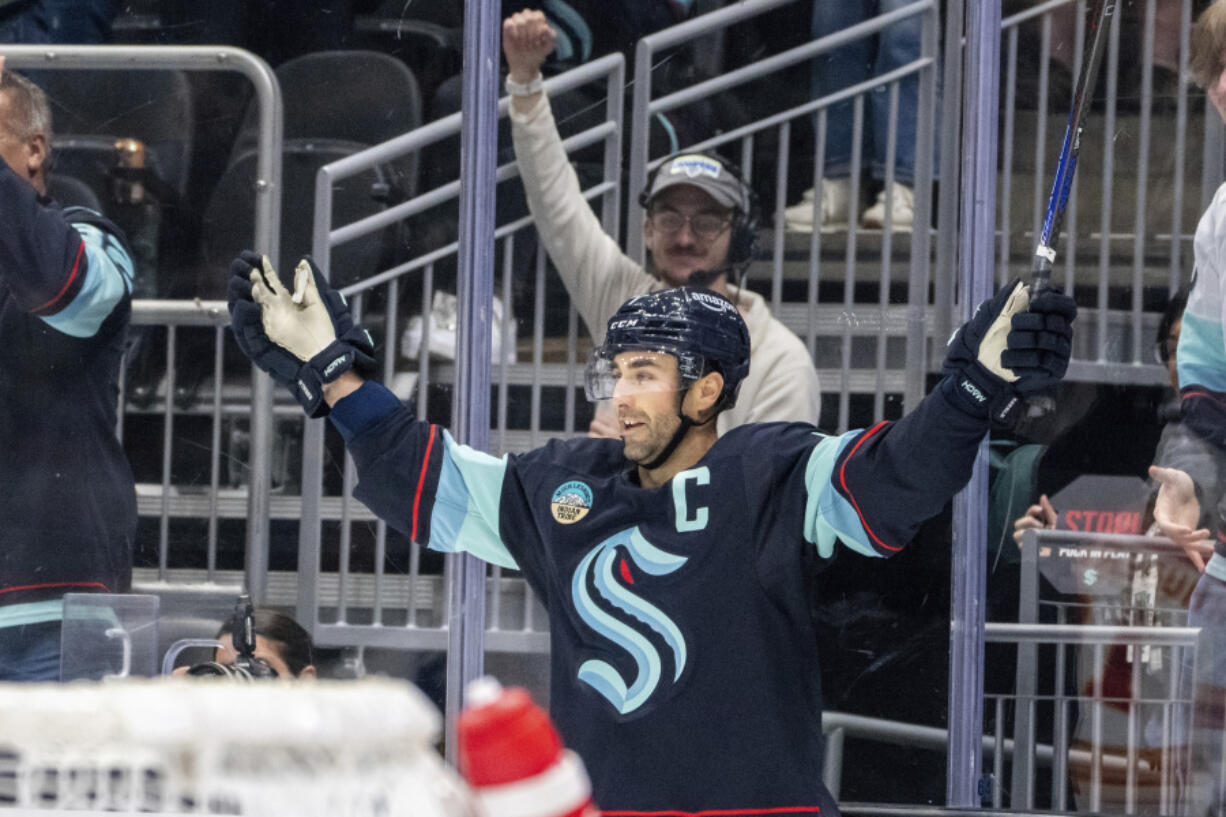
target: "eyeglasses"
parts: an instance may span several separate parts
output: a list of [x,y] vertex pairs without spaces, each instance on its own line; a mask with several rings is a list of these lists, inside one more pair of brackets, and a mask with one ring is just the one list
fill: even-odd
[[699,213],[688,216],[674,210],[653,211],[650,215],[650,220],[653,227],[663,233],[671,235],[677,233],[688,223],[692,232],[701,239],[712,240],[728,229],[732,219],[728,216],[709,213]]

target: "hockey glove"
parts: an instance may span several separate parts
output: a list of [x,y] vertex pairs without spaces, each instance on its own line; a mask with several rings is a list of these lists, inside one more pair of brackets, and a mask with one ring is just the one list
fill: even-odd
[[947,376],[940,386],[955,404],[974,416],[988,417],[998,424],[1009,425],[1015,421],[1026,397],[1054,386],[1066,372],[1071,352],[1072,323],[1076,315],[1076,305],[1072,298],[1055,289],[1044,290],[1031,301],[1027,287],[1018,280],[999,291],[994,298],[979,305],[974,316],[951,337],[942,373]]
[[352,368],[367,377],[375,372],[374,343],[368,332],[353,322],[343,296],[324,280],[309,257],[304,257],[296,268],[292,295],[284,286],[268,258],[244,250],[232,263],[228,299],[233,331],[240,348],[248,358],[280,384],[290,388],[309,417],[325,416],[329,409],[323,398],[323,386]]

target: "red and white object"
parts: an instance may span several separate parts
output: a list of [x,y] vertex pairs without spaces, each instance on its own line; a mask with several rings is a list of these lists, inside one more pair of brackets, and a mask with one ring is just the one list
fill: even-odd
[[504,689],[495,679],[485,677],[473,681],[467,688],[467,706],[460,716],[458,728],[460,771],[474,791],[482,817],[599,817],[600,812],[592,802],[590,781],[579,755],[565,748],[547,713],[535,704],[523,688]]

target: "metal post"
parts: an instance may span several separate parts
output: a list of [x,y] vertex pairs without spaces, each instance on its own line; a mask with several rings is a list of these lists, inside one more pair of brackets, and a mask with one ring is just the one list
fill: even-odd
[[644,188],[647,178],[650,128],[649,107],[651,96],[651,63],[653,52],[651,38],[643,38],[637,44],[635,54],[634,86],[632,93],[631,135],[630,139],[627,190],[631,192],[627,197],[628,204],[627,223],[630,227],[627,232],[625,254],[641,266],[645,261],[644,237],[638,226],[642,223],[644,214],[637,201],[636,194]]
[[[484,451],[488,447],[490,408],[490,349],[493,285],[498,103],[500,6],[497,0],[466,0],[464,33],[463,112],[461,131],[461,180],[459,204],[459,246],[457,359],[451,430],[458,441]],[[457,761],[456,724],[465,684],[482,673],[485,612],[485,564],[468,555],[449,556],[448,573],[451,606],[449,610],[446,712],[446,756],[453,763]]]
[[[1020,809],[1033,807],[1035,758],[1033,742],[1029,740],[1034,731],[1032,702],[1037,694],[1037,645],[1033,643],[1018,644],[1015,680],[1014,750],[1011,789],[1011,806]],[[1022,624],[1038,624],[1038,589],[1037,534],[1028,530],[1024,535],[1021,550],[1021,570],[1020,574],[1018,620]],[[1057,686],[1057,696],[1062,687]]]
[[962,144],[959,139],[962,111],[962,55],[960,49],[948,44],[961,43],[963,35],[964,0],[948,0],[946,4],[946,23],[942,40],[946,45],[942,60],[943,86],[940,119],[940,151],[939,174],[940,182],[937,225],[937,242],[933,275],[933,305],[934,309],[932,337],[942,344],[949,337],[953,322],[951,311],[956,300],[953,280],[958,248],[958,196],[962,151]]
[[[911,238],[911,254],[907,309],[905,411],[914,408],[923,397],[927,365],[925,320],[930,276],[931,224],[931,199],[934,119],[936,115],[936,80],[939,63],[935,62],[919,74],[917,91],[919,98],[917,117],[917,136],[915,148],[915,220]],[[936,9],[931,9],[923,15],[922,54],[936,58],[938,50],[938,22]],[[892,260],[888,255],[883,258],[884,268],[888,270]],[[878,343],[884,345],[884,338],[879,338]]]
[[[947,773],[947,803],[951,806],[979,806],[978,785],[980,773],[983,706],[984,601],[986,580],[987,446],[986,439],[981,445],[970,482],[955,498],[953,522],[949,714],[950,732]],[[961,320],[969,318],[970,307],[990,296],[993,282],[997,139],[997,106],[1001,15],[998,3],[969,3],[967,9],[961,199],[959,277],[963,295]]]
[[[247,541],[245,570],[248,592],[254,605],[262,605],[266,601],[270,529],[271,457],[274,433],[273,405],[274,401],[274,386],[271,378],[253,366],[250,451],[249,455]],[[282,185],[281,151],[283,140],[283,112],[279,84],[267,64],[255,57],[249,57],[253,69],[244,72],[252,79],[260,102],[254,235],[257,249],[274,259],[279,258]],[[219,53],[218,62],[234,59]]]

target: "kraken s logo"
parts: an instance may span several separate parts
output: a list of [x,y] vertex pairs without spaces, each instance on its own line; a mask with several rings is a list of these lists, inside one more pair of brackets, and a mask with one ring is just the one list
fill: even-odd
[[[615,567],[620,560],[619,549],[624,548],[635,567],[652,576],[666,575],[680,568],[688,559],[661,551],[645,539],[635,526],[614,535],[597,546],[580,562],[572,577],[572,596],[577,611],[588,626],[629,653],[637,667],[636,675],[629,684],[611,664],[599,659],[589,659],[578,668],[578,678],[599,692],[622,714],[630,713],[644,704],[660,684],[663,672],[661,655],[654,644],[644,634],[598,607],[589,590],[589,575],[601,598],[657,633],[671,651],[674,665],[673,682],[678,681],[686,663],[686,643],[676,624],[658,608],[633,593],[615,578]],[[632,585],[628,569],[623,565],[621,574]]]

